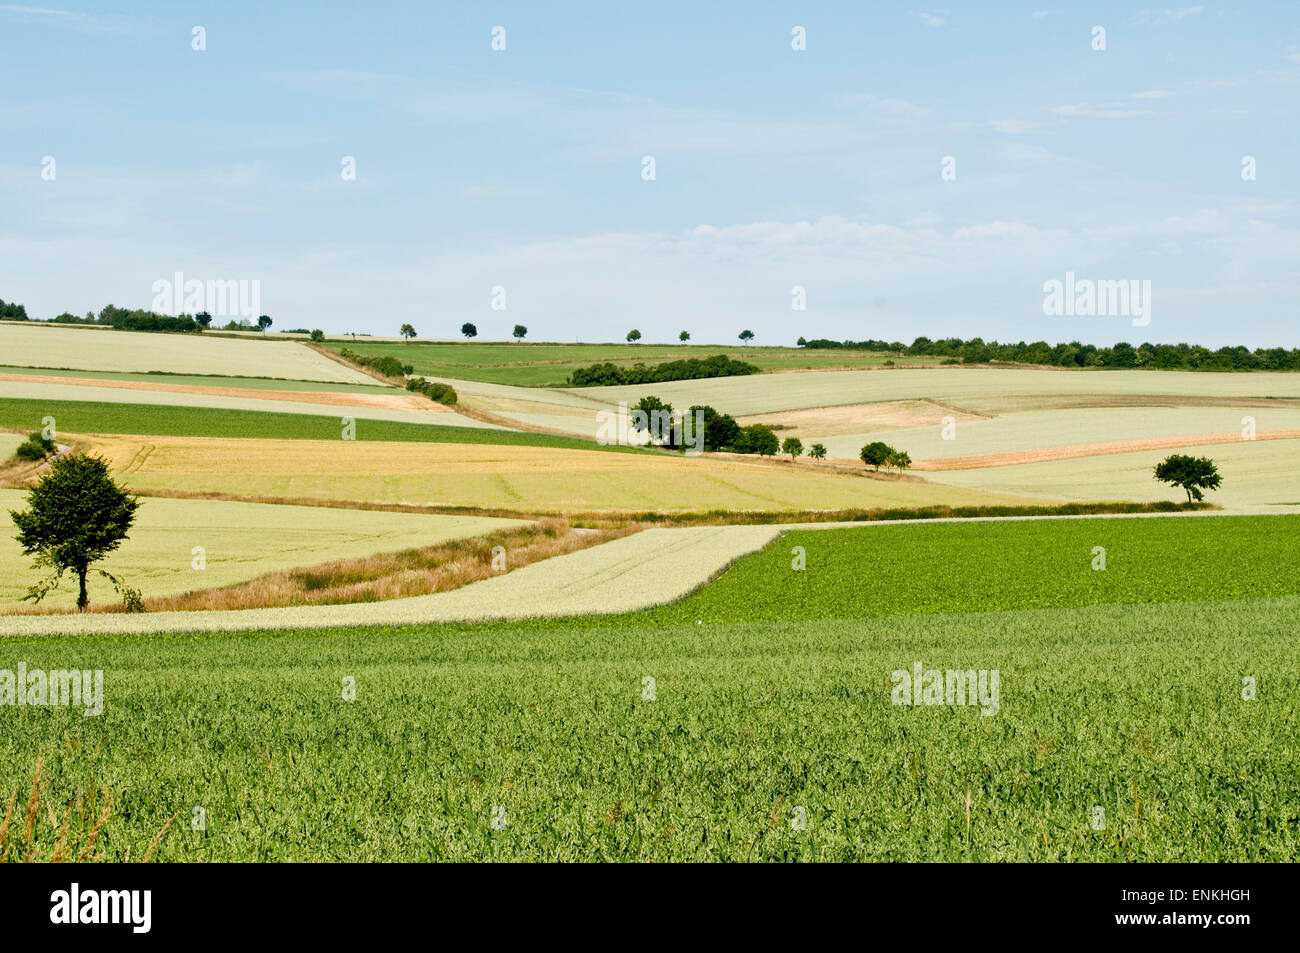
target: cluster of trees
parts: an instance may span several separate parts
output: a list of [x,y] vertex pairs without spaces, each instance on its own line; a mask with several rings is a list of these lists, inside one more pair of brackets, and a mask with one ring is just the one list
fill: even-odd
[[570,373],[570,386],[595,386],[602,385],[659,383],[669,381],[747,375],[758,373],[760,369],[755,365],[733,359],[721,354],[706,358],[693,358],[667,362],[650,366],[638,363],[628,367],[621,367],[609,362],[594,364],[586,368],[580,368]]
[[24,305],[13,303],[7,303],[2,299],[0,299],[0,319],[7,320],[29,320]]
[[440,382],[428,380],[422,377],[411,377],[406,384],[406,390],[421,393],[428,397],[435,402],[450,406],[456,404],[458,399],[456,391],[450,385]]
[[1214,350],[1190,344],[1155,344],[1148,342],[1136,346],[1122,341],[1111,347],[1100,347],[1075,341],[1051,345],[1044,341],[1011,343],[987,342],[978,337],[967,340],[952,338],[933,340],[923,336],[917,338],[909,345],[881,340],[845,341],[798,338],[798,346],[813,349],[846,349],[895,352],[900,355],[942,357],[961,363],[986,363],[994,361],[1068,367],[1133,368],[1207,370],[1300,370],[1300,349],[1225,347]]
[[[698,417],[703,427],[702,449],[711,452],[719,451],[770,456],[781,452],[781,444],[774,430],[765,424],[739,425],[731,415],[721,414],[712,407],[705,405],[692,405],[679,421],[673,421],[668,432],[654,434],[660,446],[683,451],[694,447],[701,442],[694,430]],[[674,408],[653,395],[641,398],[631,409],[643,411],[653,426],[655,420],[671,420]]]
[[371,368],[383,375],[392,378],[403,378],[413,372],[413,365],[403,363],[392,356],[369,356],[359,354],[345,347],[340,350],[340,355],[347,360],[358,365]]
[[910,455],[906,452],[897,449],[881,441],[874,441],[864,446],[860,452],[860,457],[864,463],[872,467],[877,471],[883,466],[901,470],[908,469],[911,465]]

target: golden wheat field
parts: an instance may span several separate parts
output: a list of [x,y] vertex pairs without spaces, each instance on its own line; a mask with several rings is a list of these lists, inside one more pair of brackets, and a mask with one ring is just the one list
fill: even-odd
[[89,439],[123,481],[138,489],[201,491],[253,498],[337,500],[524,510],[531,512],[658,509],[663,511],[824,509],[938,505],[970,505],[1020,502],[1012,496],[930,484],[918,478],[884,479],[814,468],[809,462],[685,457],[667,453],[626,453],[517,446],[174,437],[97,436]]

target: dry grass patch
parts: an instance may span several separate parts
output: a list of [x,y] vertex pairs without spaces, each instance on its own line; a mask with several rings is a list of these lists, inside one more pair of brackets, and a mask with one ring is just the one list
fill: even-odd
[[575,531],[564,519],[545,519],[530,527],[495,532],[491,535],[356,559],[340,560],[263,575],[247,582],[218,588],[144,600],[148,611],[223,610],[371,602],[449,591],[482,579],[501,575],[503,570],[494,567],[494,559],[508,571],[637,532],[635,527]]

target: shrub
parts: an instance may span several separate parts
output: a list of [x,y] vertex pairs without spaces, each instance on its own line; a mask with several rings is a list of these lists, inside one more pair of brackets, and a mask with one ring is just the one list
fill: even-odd
[[310,341],[318,343],[323,342],[325,338],[323,331],[320,329],[315,329],[310,332]]
[[414,377],[407,381],[406,388],[410,391],[424,394],[435,402],[449,406],[456,404],[458,398],[454,389],[449,385],[442,382],[430,381],[422,377]]
[[671,381],[747,375],[760,372],[760,368],[746,362],[735,360],[721,354],[704,359],[694,358],[666,362],[648,367],[640,363],[627,367],[620,367],[609,362],[594,364],[588,367],[575,370],[570,376],[570,387],[658,383]]
[[361,366],[368,367],[387,377],[394,378],[403,378],[413,372],[413,365],[405,364],[392,356],[370,356],[358,354],[345,347],[340,350],[340,355],[346,359]]

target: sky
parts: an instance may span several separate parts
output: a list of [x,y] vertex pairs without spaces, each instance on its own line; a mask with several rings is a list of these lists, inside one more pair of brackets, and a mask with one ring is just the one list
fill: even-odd
[[[792,344],[797,336],[910,341],[916,337],[1300,347],[1300,121],[1300,2],[1145,7],[1139,3],[764,3],[128,3],[45,6],[0,4],[0,299],[24,303],[32,317],[154,304],[160,279],[255,281],[274,327],[392,335],[408,321],[422,337],[454,337],[465,320],[494,340],[524,323],[530,340],[620,340],[635,326],[644,340],[732,344],[746,327],[760,344]],[[1076,280],[1151,282],[1149,324],[1121,315],[1044,314],[1046,282]]]

